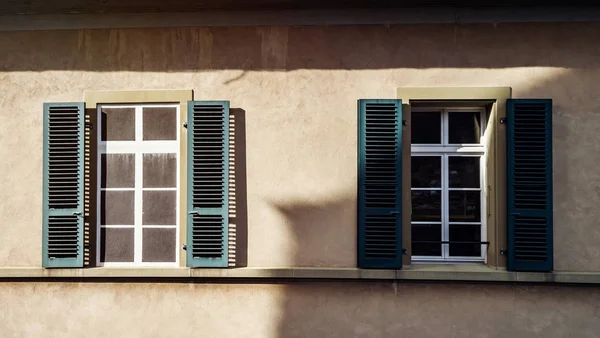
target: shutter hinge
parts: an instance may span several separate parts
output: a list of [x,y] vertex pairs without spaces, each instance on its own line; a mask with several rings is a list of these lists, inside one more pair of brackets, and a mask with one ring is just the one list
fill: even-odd
[[501,124],[505,124],[507,122],[507,118],[505,117],[503,117],[499,119],[500,123]]
[[500,251],[500,255],[505,256],[509,255],[508,254],[508,250],[506,249],[501,249]]
[[402,125],[405,126],[407,125],[407,120],[402,120]]
[[403,255],[408,255],[408,249],[406,248],[402,248],[402,251]]
[[183,127],[187,129],[188,125],[187,121],[185,122],[183,122]]
[[183,244],[182,249],[185,251],[187,251],[187,245],[185,244]]

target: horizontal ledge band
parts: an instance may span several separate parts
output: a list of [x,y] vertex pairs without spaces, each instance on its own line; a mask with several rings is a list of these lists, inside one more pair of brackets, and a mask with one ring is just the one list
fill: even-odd
[[291,10],[235,11],[169,12],[125,13],[82,13],[60,14],[16,14],[0,16],[0,31],[39,30],[85,29],[116,28],[167,27],[247,26],[315,25],[408,24],[433,24],[502,23],[553,22],[592,22],[599,21],[600,8],[588,6],[563,6],[554,7],[535,6],[531,7],[467,8],[432,7],[416,8],[352,9]]
[[533,283],[579,284],[600,284],[600,272],[553,272],[545,273],[523,272],[516,272],[497,269],[483,265],[472,264],[458,265],[428,265],[414,265],[401,270],[385,269],[331,268],[296,267],[292,268],[262,268],[252,267],[219,269],[207,268],[110,268],[106,267],[71,269],[51,269],[22,267],[8,268],[0,268],[0,282],[16,279],[49,279],[140,278],[149,279],[180,278],[204,280],[250,279],[285,280],[321,280],[369,280],[422,281],[452,281],[485,282]]

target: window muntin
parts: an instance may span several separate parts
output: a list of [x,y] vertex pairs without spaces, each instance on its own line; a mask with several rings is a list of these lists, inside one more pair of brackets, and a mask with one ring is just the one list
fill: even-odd
[[[412,108],[411,125],[411,147],[412,233],[412,259],[416,261],[446,261],[450,262],[473,261],[485,261],[485,245],[470,242],[484,242],[486,237],[485,220],[485,149],[484,136],[486,116],[484,108],[423,108]],[[414,134],[424,132],[438,132],[437,143],[415,143],[414,141],[435,139],[430,136],[425,137]],[[424,126],[428,121],[432,124],[434,112],[439,113],[438,126]],[[427,118],[420,118],[421,113],[425,114]],[[446,245],[439,242],[451,242]]]
[[179,104],[133,104],[131,105],[99,105],[98,110],[99,129],[98,152],[98,224],[99,228],[98,245],[98,265],[111,266],[178,266],[179,256],[179,180],[180,162],[178,129],[180,112]]

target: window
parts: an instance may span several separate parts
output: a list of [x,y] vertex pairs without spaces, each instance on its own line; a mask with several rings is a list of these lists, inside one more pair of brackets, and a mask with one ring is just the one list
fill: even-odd
[[511,89],[507,87],[399,87],[396,99],[358,99],[358,230],[358,266],[362,268],[380,268],[397,269],[414,262],[484,262],[490,266],[503,267],[513,271],[551,271],[553,267],[552,152],[552,99],[511,99]]
[[158,90],[154,91],[91,91],[84,94],[85,102],[44,103],[42,265],[47,268],[78,268],[91,266],[212,267],[229,267],[229,257],[230,137],[235,134],[235,129],[230,133],[229,101],[193,101],[192,90]]
[[180,168],[179,139],[179,104],[137,104],[135,105],[98,105],[99,132],[98,137],[98,223],[99,227],[98,246],[98,264],[108,266],[137,266],[178,265],[179,213],[179,172]]
[[412,216],[411,220],[412,234],[412,261],[446,261],[450,262],[473,261],[485,261],[486,246],[482,243],[486,241],[485,212],[485,161],[486,148],[484,140],[486,113],[484,108],[464,108],[421,107],[412,109],[411,138],[411,184]]

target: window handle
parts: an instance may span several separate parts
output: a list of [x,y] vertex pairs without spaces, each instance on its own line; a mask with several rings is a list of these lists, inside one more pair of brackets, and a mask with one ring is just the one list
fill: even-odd
[[511,216],[519,216],[522,214],[518,213],[511,213]]
[[397,215],[401,212],[397,211],[391,211],[390,210],[389,215]]
[[201,214],[197,211],[191,211],[187,213],[190,215],[199,215]]
[[84,217],[83,216],[81,212],[73,212],[73,214],[72,215],[80,217]]

